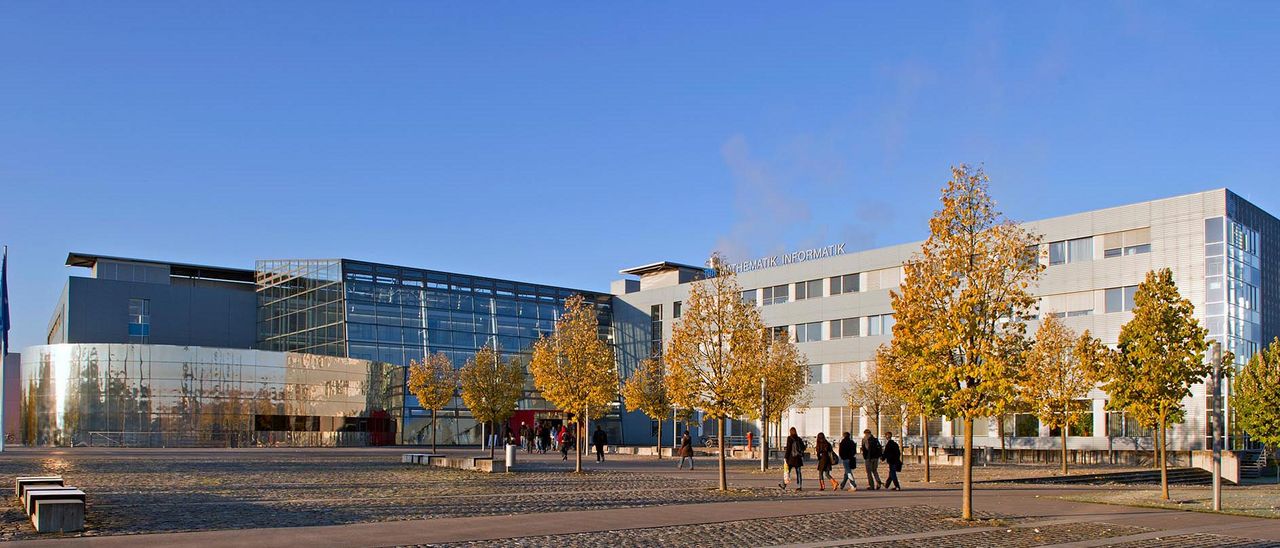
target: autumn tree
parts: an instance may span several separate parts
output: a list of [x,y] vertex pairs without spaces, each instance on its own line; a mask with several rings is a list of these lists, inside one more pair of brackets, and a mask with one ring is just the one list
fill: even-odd
[[810,399],[808,361],[785,332],[776,332],[766,328],[762,333],[766,344],[764,349],[765,355],[755,376],[757,380],[757,405],[748,409],[747,416],[761,421],[761,470],[768,470],[768,433],[770,424],[781,424],[783,414],[793,407],[804,407]]
[[420,362],[414,360],[410,362],[408,389],[416,396],[423,409],[431,410],[432,451],[436,453],[437,431],[437,416],[440,410],[447,406],[457,390],[458,375],[449,359],[444,353],[434,352],[426,355],[425,359]]
[[1118,340],[1118,355],[1105,370],[1103,389],[1111,396],[1110,405],[1116,409],[1122,409],[1140,423],[1155,430],[1162,482],[1161,498],[1168,500],[1167,461],[1167,431],[1170,424],[1182,422],[1185,415],[1183,400],[1189,396],[1191,386],[1202,381],[1213,369],[1204,359],[1207,330],[1201,327],[1194,316],[1194,307],[1190,301],[1180,296],[1171,269],[1149,271],[1134,296],[1133,318],[1122,327]]
[[853,409],[861,408],[875,424],[873,430],[878,438],[882,436],[882,422],[885,415],[897,419],[901,419],[902,403],[896,396],[895,391],[887,387],[887,382],[892,375],[890,371],[884,371],[878,364],[866,371],[854,370],[849,371],[848,387],[843,394]]
[[1090,345],[1096,342],[1087,331],[1079,337],[1054,315],[1050,314],[1044,318],[1026,355],[1019,393],[1023,402],[1031,406],[1041,423],[1060,430],[1061,448],[1061,472],[1068,475],[1068,451],[1067,446],[1069,431],[1089,409],[1083,400],[1096,384],[1085,362],[1093,352]]
[[[502,359],[495,347],[485,346],[478,351],[467,361],[459,373],[460,393],[463,401],[477,422],[483,424],[490,424],[491,428],[508,419],[514,412],[519,401],[523,395],[525,382],[525,371],[523,365],[514,357]],[[494,450],[491,445],[491,457]]]
[[[939,377],[920,376],[913,373],[923,370],[931,363],[926,355],[918,354],[895,355],[893,344],[883,344],[877,348],[877,375],[874,380],[878,382],[881,389],[903,404],[903,411],[908,415],[918,417],[922,439],[924,476],[923,481],[931,482],[931,465],[929,457],[929,443],[928,418],[942,414],[941,388],[934,385],[939,382]],[[922,361],[912,364],[913,359]]]
[[[1270,345],[1252,357],[1244,368],[1238,373],[1232,395],[1232,401],[1240,428],[1253,439],[1266,444],[1274,451],[1280,446],[1280,339],[1273,339]],[[1280,482],[1280,468],[1277,468],[1277,481]]]
[[942,207],[930,221],[930,234],[919,253],[904,264],[904,280],[900,289],[890,293],[896,323],[893,329],[893,353],[905,376],[921,378],[916,388],[923,391],[921,401],[939,400],[946,415],[964,421],[964,449],[962,519],[972,519],[973,419],[1001,414],[1016,394],[1017,371],[1026,322],[1036,301],[1030,290],[1042,271],[1036,250],[1040,240],[998,213],[988,191],[988,178],[981,169],[962,165],[952,169],[952,177],[942,192]]
[[652,358],[643,360],[623,386],[622,397],[629,412],[639,411],[657,422],[657,458],[661,460],[662,432],[662,422],[671,415],[672,407],[666,391],[665,380],[665,369],[661,361]]
[[[585,440],[585,420],[603,415],[617,398],[619,389],[619,380],[612,350],[599,336],[599,320],[595,307],[578,294],[565,300],[565,313],[556,322],[554,332],[549,336],[543,336],[534,345],[530,368],[536,386],[544,399],[563,410],[570,411],[584,420],[578,420],[579,440]],[[582,472],[582,451],[578,450],[575,461],[575,472]],[[580,441],[579,448],[586,445]]]
[[724,447],[724,420],[750,413],[759,402],[759,368],[766,355],[765,339],[761,335],[764,327],[755,304],[744,302],[736,277],[717,255],[713,255],[708,265],[716,272],[713,277],[692,284],[682,317],[674,326],[671,342],[664,355],[668,370],[665,383],[672,401],[678,407],[702,410],[704,416],[717,422],[719,489],[727,490]]

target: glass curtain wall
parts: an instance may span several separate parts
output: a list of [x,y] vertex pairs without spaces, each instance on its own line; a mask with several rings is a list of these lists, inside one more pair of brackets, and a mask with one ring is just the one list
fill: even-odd
[[[610,296],[561,288],[363,262],[343,260],[342,267],[345,296],[345,327],[348,357],[404,365],[423,358],[428,351],[446,354],[458,369],[482,347],[496,344],[503,357],[514,356],[527,366],[534,340],[553,331],[555,320],[563,313],[565,298],[580,293],[597,307],[601,337],[612,345]],[[438,419],[437,433],[440,443],[479,444],[480,429],[459,397],[455,397]],[[430,442],[430,412],[422,409],[414,395],[404,391],[405,422],[401,442],[406,443]],[[535,391],[530,377],[512,425],[560,417]],[[612,427],[611,438],[618,439],[618,412],[615,408],[605,420],[606,428]]]
[[343,329],[343,296],[340,260],[265,260],[256,262],[256,287],[258,298],[258,340],[260,349],[278,351],[293,351],[332,356],[346,356],[346,335]]

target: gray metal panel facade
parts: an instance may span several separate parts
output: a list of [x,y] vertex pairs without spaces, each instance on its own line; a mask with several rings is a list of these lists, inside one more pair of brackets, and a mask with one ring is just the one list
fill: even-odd
[[128,308],[130,298],[148,299],[151,309],[150,334],[146,340],[147,344],[236,348],[254,348],[256,341],[256,297],[252,285],[213,281],[176,278],[165,284],[71,277],[68,282],[64,323],[67,343],[131,343],[128,328]]

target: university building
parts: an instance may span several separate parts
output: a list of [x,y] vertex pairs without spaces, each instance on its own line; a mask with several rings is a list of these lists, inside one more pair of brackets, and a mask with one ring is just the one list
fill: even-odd
[[[693,283],[710,275],[703,266],[663,261],[629,269],[604,293],[344,259],[258,261],[254,269],[236,269],[72,253],[66,264],[91,269],[91,277],[70,277],[49,325],[48,344],[23,350],[21,440],[29,444],[208,445],[358,445],[429,442],[429,416],[405,388],[405,365],[429,352],[445,352],[459,368],[479,347],[496,344],[501,352],[527,358],[534,339],[550,331],[568,295],[581,294],[597,307],[601,337],[614,346],[623,379],[645,358],[661,354]],[[1280,225],[1277,219],[1224,188],[1205,192],[1025,223],[1026,228],[1042,236],[1039,316],[1056,315],[1077,332],[1085,330],[1112,344],[1132,310],[1134,291],[1149,270],[1170,267],[1183,296],[1193,301],[1199,321],[1242,363],[1280,331],[1278,272]],[[745,298],[760,306],[765,324],[789,335],[809,360],[811,400],[808,406],[791,410],[783,422],[808,436],[874,428],[874,419],[847,404],[848,381],[874,367],[875,348],[890,340],[894,319],[888,292],[902,281],[901,265],[920,249],[919,242],[854,252],[851,241],[733,264]],[[1072,449],[1150,448],[1151,435],[1121,413],[1105,410],[1106,394],[1093,391],[1090,415],[1070,429]],[[978,420],[974,426],[977,445],[1056,449],[1058,440],[1030,414],[1006,416],[1002,435],[995,420]],[[1170,442],[1175,451],[1205,448],[1207,396],[1201,384],[1187,401],[1187,422],[1174,427]],[[602,422],[612,439],[631,444],[653,444],[655,425],[649,418],[614,407]],[[478,443],[479,427],[457,398],[440,417],[440,440],[445,443]],[[540,399],[531,381],[511,423],[561,420],[562,414]],[[959,446],[962,425],[938,416],[925,425],[936,444]],[[922,425],[885,417],[881,428],[918,437]],[[730,421],[731,435],[757,431],[753,421]],[[1229,422],[1232,443],[1241,441]]]

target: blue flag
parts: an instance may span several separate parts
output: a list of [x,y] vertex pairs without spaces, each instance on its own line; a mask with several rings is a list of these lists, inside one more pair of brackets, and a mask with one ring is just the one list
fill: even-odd
[[0,350],[0,357],[7,356],[9,348],[8,336],[11,324],[9,309],[9,303],[7,283],[7,247],[5,245],[3,259],[0,263],[0,342],[3,346]]

